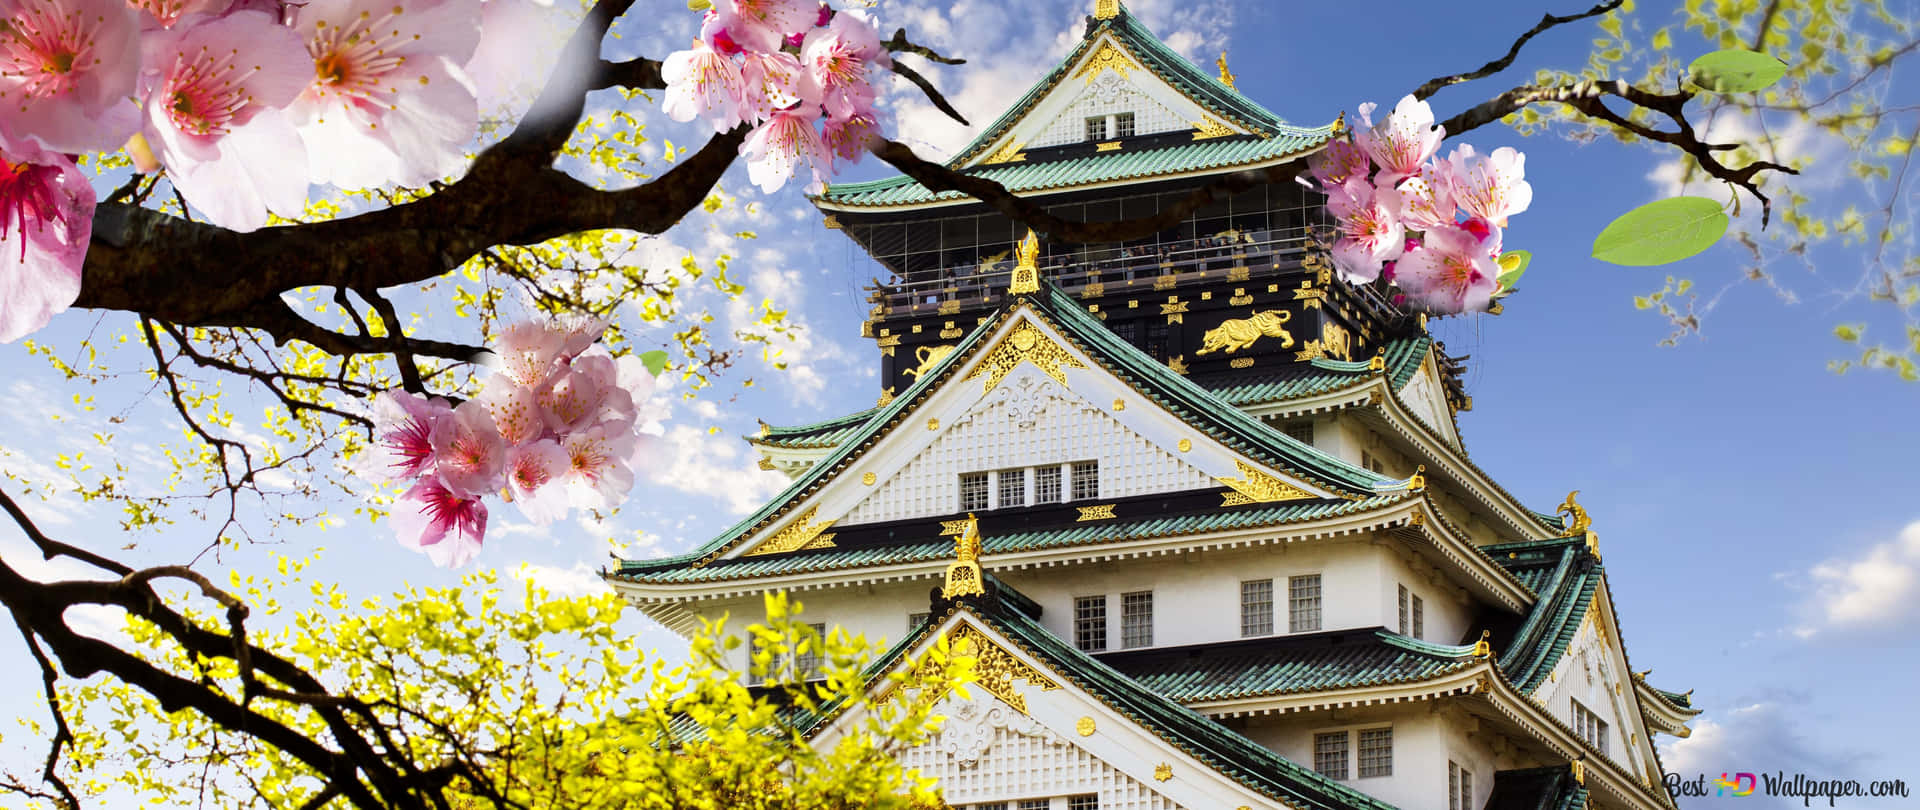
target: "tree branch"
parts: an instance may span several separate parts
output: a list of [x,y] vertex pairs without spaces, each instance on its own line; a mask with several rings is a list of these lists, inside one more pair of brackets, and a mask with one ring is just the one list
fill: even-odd
[[1502,57],[1491,61],[1474,71],[1431,79],[1413,91],[1412,95],[1417,99],[1425,100],[1446,87],[1487,77],[1505,70],[1510,67],[1522,49],[1532,38],[1554,27],[1602,15],[1620,7],[1625,0],[1606,0],[1581,13],[1567,16],[1558,16],[1543,14],[1541,21],[1514,41],[1507,53]]

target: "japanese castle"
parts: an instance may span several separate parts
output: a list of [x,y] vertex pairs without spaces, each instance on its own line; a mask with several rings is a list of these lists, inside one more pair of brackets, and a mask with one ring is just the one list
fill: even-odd
[[[685,556],[620,563],[606,578],[651,617],[687,635],[706,617],[759,615],[767,592],[793,592],[809,621],[892,642],[875,673],[897,668],[943,638],[976,659],[977,684],[943,698],[944,729],[902,761],[939,781],[946,803],[961,810],[1233,810],[1237,808],[1592,809],[1671,808],[1653,736],[1689,734],[1690,696],[1654,687],[1631,668],[1595,535],[1574,494],[1552,515],[1523,505],[1467,456],[1456,415],[1470,408],[1457,361],[1377,288],[1338,281],[1308,232],[1325,220],[1317,198],[1293,182],[1270,182],[1215,200],[1155,235],[1129,244],[1051,245],[977,200],[901,177],[826,187],[815,204],[887,271],[861,333],[878,344],[878,407],[813,425],[765,428],[749,442],[793,485],[720,536]],[[1289,178],[1344,125],[1294,126],[1237,92],[1223,56],[1216,74],[1187,63],[1113,0],[1099,0],[1075,49],[949,163],[1073,220],[1102,221],[1146,217],[1226,173],[1282,168]],[[845,721],[827,720],[812,731],[828,742]]]

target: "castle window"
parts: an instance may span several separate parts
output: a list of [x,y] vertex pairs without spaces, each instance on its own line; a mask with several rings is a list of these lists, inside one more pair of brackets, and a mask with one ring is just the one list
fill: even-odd
[[1420,639],[1424,638],[1424,603],[1421,597],[1412,594],[1403,584],[1399,588],[1398,603],[1399,633],[1410,638]]
[[1359,731],[1358,762],[1358,776],[1362,778],[1386,776],[1391,776],[1393,772],[1392,761],[1392,728],[1367,729]]
[[1140,348],[1155,359],[1163,361],[1169,356],[1170,332],[1170,325],[1163,323],[1151,323],[1146,326],[1144,345]]
[[1317,631],[1321,629],[1322,620],[1321,597],[1321,577],[1317,574],[1289,577],[1289,632],[1295,633]]
[[1099,474],[1097,461],[1073,462],[1071,469],[1071,497],[1075,500],[1087,500],[1099,497]]
[[1472,772],[1466,768],[1449,761],[1449,810],[1473,810],[1472,801],[1473,790],[1472,785]]
[[1068,810],[1098,810],[1099,803],[1097,794],[1086,794],[1069,797],[1068,802]]
[[1115,122],[1115,138],[1126,138],[1135,136],[1135,114],[1131,112],[1117,114],[1114,118]]
[[973,810],[1007,810],[1007,802],[995,802],[993,803],[982,803],[973,805]]
[[1055,465],[1036,467],[1035,474],[1035,503],[1040,504],[1053,504],[1061,502],[1062,467]]
[[998,472],[998,508],[1004,508],[1025,506],[1027,502],[1026,481],[1026,470],[1022,469],[1011,469]]
[[1149,591],[1122,594],[1122,644],[1124,648],[1146,647],[1153,645],[1153,593]]
[[1074,643],[1079,650],[1090,652],[1100,652],[1106,650],[1107,646],[1106,604],[1107,600],[1105,595],[1076,598],[1074,617]]
[[1287,424],[1284,429],[1285,433],[1292,438],[1305,444],[1311,445],[1314,440],[1314,424],[1310,421],[1301,421]]
[[1270,635],[1273,631],[1273,581],[1268,579],[1241,582],[1241,629],[1243,638]]
[[1413,596],[1411,600],[1411,637],[1417,639],[1424,639],[1424,603],[1421,597]]
[[1574,726],[1577,735],[1603,755],[1608,754],[1608,724],[1576,700],[1572,702]]
[[807,650],[798,654],[795,660],[795,676],[800,679],[808,679],[818,674],[823,662],[821,652],[826,636],[826,625],[822,623],[812,623],[808,625],[812,630],[813,637],[807,641]]
[[1314,734],[1314,771],[1333,779],[1343,780],[1348,778],[1349,734],[1345,731]]
[[916,631],[921,625],[929,621],[931,613],[925,612],[914,612],[909,614],[907,622],[907,629],[909,633]]
[[1410,626],[1409,605],[1410,597],[1409,590],[1402,584],[1398,589],[1398,632],[1402,635],[1409,635]]
[[1085,126],[1086,140],[1090,142],[1107,140],[1106,133],[1107,120],[1105,116],[1094,116],[1085,118]]
[[1018,810],[1048,810],[1050,803],[1050,799],[1030,799],[1020,801]]
[[988,476],[985,472],[964,474],[960,475],[960,511],[986,510],[990,505]]

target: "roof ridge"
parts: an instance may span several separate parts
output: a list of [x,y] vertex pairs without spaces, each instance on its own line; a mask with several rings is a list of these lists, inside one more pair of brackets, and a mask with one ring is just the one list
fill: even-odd
[[1385,643],[1414,652],[1448,658],[1471,658],[1474,654],[1477,645],[1446,645],[1414,638],[1382,628],[1376,630],[1376,635]]

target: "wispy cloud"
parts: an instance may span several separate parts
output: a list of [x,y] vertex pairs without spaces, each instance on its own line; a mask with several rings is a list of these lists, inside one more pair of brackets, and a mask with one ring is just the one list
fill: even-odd
[[789,483],[782,474],[759,469],[746,444],[737,437],[684,424],[676,424],[666,430],[660,455],[666,463],[653,472],[653,484],[686,493],[708,497],[721,503],[731,514],[743,514],[764,503]]
[[515,570],[512,575],[517,580],[531,583],[545,589],[555,597],[566,598],[607,593],[611,588],[596,571],[584,563],[577,563],[570,568],[533,564],[524,564]]
[[1803,639],[1825,634],[1905,630],[1920,618],[1920,520],[1907,525],[1894,539],[1870,547],[1857,557],[1828,559],[1810,568],[1805,577],[1810,595],[1803,607],[1809,619],[1793,633]]

